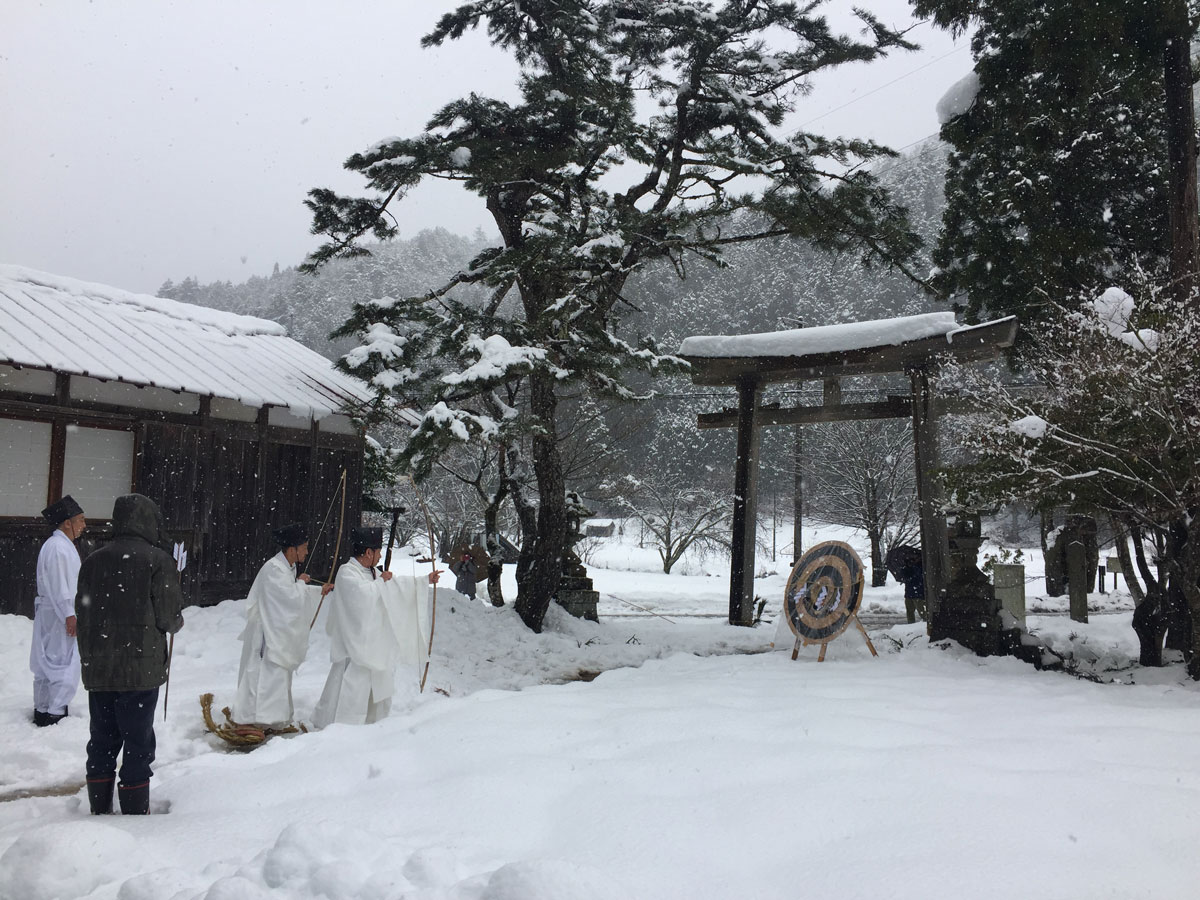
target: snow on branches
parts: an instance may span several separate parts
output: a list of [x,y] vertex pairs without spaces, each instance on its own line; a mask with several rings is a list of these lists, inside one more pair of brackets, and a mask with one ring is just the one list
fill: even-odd
[[1200,309],[1144,284],[1137,286],[1138,301],[1115,287],[1071,310],[1059,308],[1057,317],[1037,332],[1022,360],[1035,385],[1016,385],[997,375],[961,368],[947,371],[944,381],[974,399],[982,411],[971,419],[970,436],[977,447],[976,460],[953,478],[961,492],[992,500],[1024,499],[1046,506],[1082,503],[1152,529],[1192,516],[1200,503]]

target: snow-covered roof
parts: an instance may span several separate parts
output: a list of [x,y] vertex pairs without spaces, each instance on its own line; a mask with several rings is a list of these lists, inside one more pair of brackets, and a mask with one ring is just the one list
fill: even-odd
[[347,401],[362,401],[371,396],[363,384],[334,368],[326,358],[287,337],[285,328],[269,320],[234,314],[9,265],[0,265],[0,362],[235,400],[252,407],[269,405],[289,408],[295,415],[319,418],[340,410]]
[[937,312],[904,317],[829,325],[764,333],[726,336],[696,336],[685,338],[679,349],[679,356],[702,358],[762,357],[804,356],[816,353],[832,353],[896,345],[909,341],[945,335],[952,340],[952,333],[960,328],[953,312]]

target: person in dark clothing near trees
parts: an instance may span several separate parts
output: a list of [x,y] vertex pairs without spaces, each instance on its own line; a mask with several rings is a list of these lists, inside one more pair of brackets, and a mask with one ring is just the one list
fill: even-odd
[[160,687],[167,678],[168,663],[167,636],[182,628],[182,595],[175,560],[160,547],[160,514],[156,503],[141,494],[131,494],[116,498],[113,514],[114,540],[85,558],[79,572],[75,609],[83,686],[89,693],[90,727],[86,771],[91,814],[111,814],[118,755],[122,754],[118,795],[122,814],[146,814],[149,810],[149,784],[155,752],[153,720]]
[[456,565],[451,567],[453,572],[456,576],[456,582],[455,587],[458,592],[463,594],[472,600],[476,600],[476,579],[478,568],[469,550],[463,552],[461,558]]

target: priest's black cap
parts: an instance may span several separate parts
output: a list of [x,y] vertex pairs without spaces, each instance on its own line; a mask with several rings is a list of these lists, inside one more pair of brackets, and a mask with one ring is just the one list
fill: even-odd
[[274,540],[281,548],[285,549],[302,545],[308,541],[308,532],[306,527],[299,523],[291,523],[275,529],[272,533]]
[[79,505],[70,495],[66,495],[59,500],[42,511],[43,516],[49,524],[56,528],[65,521],[84,512]]
[[351,536],[352,549],[357,556],[369,549],[381,549],[383,540],[382,536],[383,532],[382,527],[356,527],[352,529]]

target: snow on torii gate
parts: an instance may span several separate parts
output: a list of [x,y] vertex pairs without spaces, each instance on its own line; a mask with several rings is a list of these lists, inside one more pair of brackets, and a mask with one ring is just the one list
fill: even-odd
[[[677,354],[691,364],[693,384],[737,388],[738,408],[698,415],[700,428],[737,427],[729,617],[730,624],[749,625],[753,622],[759,427],[912,416],[927,610],[931,622],[939,611],[946,581],[948,551],[945,518],[937,512],[936,484],[930,475],[937,466],[938,405],[934,400],[929,379],[943,360],[970,362],[993,359],[1015,342],[1017,318],[1009,317],[975,326],[958,326],[952,311],[749,335],[689,337],[683,341]],[[891,396],[885,401],[841,404],[839,378],[900,373],[909,375],[913,388],[910,396]],[[824,381],[824,404],[786,408],[764,408],[759,404],[764,386],[775,382]]]

